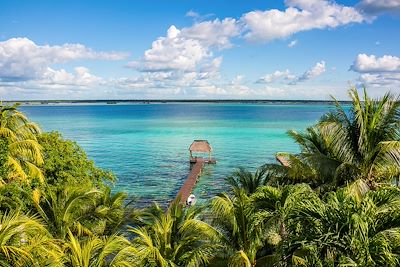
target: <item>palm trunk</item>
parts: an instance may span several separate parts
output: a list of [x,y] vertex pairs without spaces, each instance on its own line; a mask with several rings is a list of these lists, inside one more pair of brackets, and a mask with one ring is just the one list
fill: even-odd
[[284,222],[281,217],[279,218],[280,228],[279,233],[282,238],[281,254],[282,260],[281,264],[284,264],[285,262],[285,246],[287,235],[286,227]]

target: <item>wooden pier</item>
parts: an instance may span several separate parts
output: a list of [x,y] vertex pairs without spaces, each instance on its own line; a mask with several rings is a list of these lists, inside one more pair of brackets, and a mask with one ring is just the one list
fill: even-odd
[[[202,170],[205,164],[215,164],[216,160],[211,157],[211,153],[212,149],[207,140],[195,140],[191,145],[189,149],[190,153],[189,161],[191,165],[191,170],[182,186],[176,196],[176,198],[180,198],[180,202],[186,204],[187,200],[191,194],[198,180]],[[192,156],[192,152],[196,152],[209,153],[209,158],[196,157]]]
[[194,164],[184,183],[177,194],[176,198],[180,197],[181,204],[182,203],[186,203],[186,201],[192,192],[197,182],[200,175],[205,164],[215,164],[217,160],[213,159],[197,158],[193,158],[191,161],[192,164]]

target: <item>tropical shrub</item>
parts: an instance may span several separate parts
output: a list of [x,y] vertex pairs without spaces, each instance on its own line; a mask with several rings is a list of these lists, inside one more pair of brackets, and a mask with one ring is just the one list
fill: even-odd
[[64,244],[64,265],[70,267],[90,267],[94,266],[99,267],[103,267],[107,266],[112,267],[133,267],[137,266],[136,256],[136,252],[127,239],[121,236],[113,235],[101,237],[95,236],[75,236],[69,231],[67,240]]
[[43,133],[38,136],[38,141],[43,149],[44,163],[42,167],[44,176],[46,177],[47,184],[53,186],[57,186],[61,188],[67,185],[73,186],[90,187],[94,186],[101,187],[105,181],[114,181],[115,179],[112,173],[103,170],[95,166],[93,161],[88,159],[87,155],[82,148],[78,146],[75,142],[63,139],[60,133],[56,132],[51,132],[49,133]]
[[198,218],[200,210],[194,207],[185,208],[179,199],[171,203],[165,213],[159,206],[152,207],[144,212],[143,226],[136,227],[128,230],[135,236],[131,243],[135,248],[140,259],[140,266],[206,266],[218,250],[219,246],[217,242],[218,234],[211,226]]
[[258,213],[258,210],[253,209],[250,198],[244,190],[238,190],[233,196],[223,193],[213,199],[211,203],[212,224],[217,230],[219,234],[222,247],[219,253],[218,258],[223,261],[227,262],[229,266],[253,266],[260,257],[259,253],[263,247],[269,230],[267,227],[263,227],[266,218]]
[[373,189],[383,182],[387,183],[400,178],[400,103],[398,97],[386,93],[383,98],[376,100],[369,98],[365,90],[363,100],[360,97],[356,89],[352,89],[349,93],[352,100],[350,107],[343,106],[334,98],[335,109],[323,116],[315,126],[308,128],[304,134],[291,131],[289,133],[300,147],[302,153],[294,155],[287,155],[290,163],[287,167],[278,166],[273,164],[269,165],[271,172],[275,172],[275,179],[280,183],[290,183],[307,182],[315,188],[320,188],[324,192],[329,191],[358,179],[365,179]]
[[233,174],[227,177],[226,182],[231,187],[231,191],[234,192],[244,190],[248,195],[254,193],[258,187],[265,185],[269,182],[270,178],[270,173],[267,167],[262,166],[256,170],[254,174],[242,167],[233,172]]
[[5,267],[26,266],[60,266],[62,253],[57,241],[51,238],[51,236],[46,229],[44,224],[34,216],[29,216],[21,214],[17,211],[6,213],[0,213],[0,265]]
[[[43,160],[41,151],[41,147],[38,143],[36,137],[40,132],[40,128],[34,123],[30,122],[26,116],[21,112],[17,110],[18,104],[11,106],[0,105],[0,137],[2,149],[2,152],[7,154],[5,162],[2,168],[2,172],[4,172],[4,166],[5,166],[7,173],[2,175],[0,182],[1,185],[13,180],[19,180],[25,182],[29,182],[33,179],[37,179],[43,182],[44,178],[42,173],[39,167],[43,164]],[[7,146],[5,150],[4,146]],[[2,160],[4,161],[4,155]]]
[[288,230],[292,233],[287,251],[289,253],[288,257],[293,265],[314,266],[400,266],[400,189],[393,187],[384,187],[372,192],[363,181],[358,181],[351,185],[335,192],[331,192],[321,199],[316,194],[300,201],[297,206],[289,216],[292,222]]
[[335,108],[303,133],[288,132],[300,147],[300,154],[286,154],[290,166],[265,164],[253,173],[241,167],[226,179],[228,192],[215,196],[207,206],[186,207],[177,199],[165,209],[156,204],[143,209],[127,209],[127,194],[111,191],[114,175],[95,166],[82,149],[74,142],[65,140],[56,132],[40,134],[38,127],[32,123],[14,106],[0,106],[0,266],[167,266],[247,266],[400,266],[400,189],[388,183],[400,177],[400,104],[396,98],[388,94],[379,100],[371,100],[364,91],[364,102],[354,88],[350,93],[352,104],[345,107],[335,100]]

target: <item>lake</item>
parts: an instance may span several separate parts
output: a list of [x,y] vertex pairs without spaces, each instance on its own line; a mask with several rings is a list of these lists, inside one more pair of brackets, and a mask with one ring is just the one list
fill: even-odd
[[162,103],[158,104],[76,105],[48,105],[26,106],[20,107],[32,120],[40,124],[44,131],[60,131],[65,138],[75,140],[100,167],[113,171],[119,177],[114,189],[128,192],[131,197],[136,198],[138,203],[144,204],[153,201],[164,203],[174,198],[189,171],[189,155],[188,148],[194,139],[207,139],[213,148],[213,155],[218,161],[216,165],[206,166],[196,187],[195,194],[201,200],[207,199],[227,188],[223,179],[240,166],[253,170],[265,163],[275,161],[275,153],[283,151],[292,152],[298,151],[298,147],[286,134],[287,130],[292,129],[300,131],[314,123],[332,107],[327,104],[256,104],[207,103]]

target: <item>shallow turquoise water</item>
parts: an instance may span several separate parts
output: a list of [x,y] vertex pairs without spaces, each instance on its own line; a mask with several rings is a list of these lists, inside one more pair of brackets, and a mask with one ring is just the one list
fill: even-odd
[[275,161],[274,154],[279,151],[295,152],[298,148],[286,134],[288,129],[303,130],[314,122],[331,107],[327,105],[305,104],[215,104],[191,103],[189,104],[143,104],[119,105],[23,106],[22,110],[34,121],[38,122],[45,131],[55,130],[60,131],[66,138],[75,140],[99,166],[113,171],[119,177],[114,189],[126,191],[140,203],[152,201],[166,202],[175,196],[189,171],[188,148],[194,139],[207,139],[213,147],[213,155],[218,161],[217,165],[206,166],[194,193],[201,199],[206,199],[225,189],[224,178],[240,165],[253,170],[264,163]]

